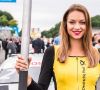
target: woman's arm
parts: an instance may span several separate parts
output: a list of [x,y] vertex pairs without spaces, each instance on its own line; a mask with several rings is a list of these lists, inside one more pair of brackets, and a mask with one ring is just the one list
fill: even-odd
[[53,69],[54,55],[54,47],[52,46],[53,47],[49,47],[45,52],[43,58],[41,69],[39,77],[38,84],[33,80],[32,79],[31,77],[28,78],[29,82],[28,80],[28,85],[29,85],[27,89],[28,90],[47,90],[51,80],[51,78],[53,75]]

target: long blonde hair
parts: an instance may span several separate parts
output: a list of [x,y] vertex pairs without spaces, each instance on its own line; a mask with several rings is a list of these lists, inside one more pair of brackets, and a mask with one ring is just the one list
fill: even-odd
[[91,24],[90,17],[88,12],[86,8],[83,6],[79,4],[73,4],[65,13],[63,17],[63,19],[60,26],[60,31],[61,41],[59,46],[58,53],[57,52],[59,62],[65,62],[65,61],[68,56],[68,51],[70,47],[70,43],[69,36],[67,30],[66,26],[67,28],[67,24],[66,21],[67,23],[67,18],[70,13],[74,11],[79,11],[83,13],[85,17],[86,21],[86,31],[83,37],[82,38],[83,45],[84,51],[86,55],[88,58],[89,62],[89,66],[92,67],[96,66],[99,61],[99,55],[98,51],[94,48],[93,49],[92,42],[92,37]]

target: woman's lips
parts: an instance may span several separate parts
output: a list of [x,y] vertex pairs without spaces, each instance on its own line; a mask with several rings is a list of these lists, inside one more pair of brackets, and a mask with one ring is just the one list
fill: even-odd
[[80,31],[73,31],[73,33],[76,35],[78,35],[82,32]]

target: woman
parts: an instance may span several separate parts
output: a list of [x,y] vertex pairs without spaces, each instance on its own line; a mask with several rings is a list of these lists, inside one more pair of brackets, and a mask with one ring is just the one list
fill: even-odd
[[[38,84],[34,82],[34,80],[30,77],[32,76],[28,76],[28,86],[27,90],[47,90],[51,79],[51,77],[53,77],[55,88],[55,90],[96,90],[96,83],[99,77],[100,73],[99,54],[97,50],[92,46],[92,36],[90,19],[89,14],[86,8],[83,6],[79,4],[73,4],[65,13],[63,17],[63,19],[61,23],[60,30],[61,41],[59,46],[53,46],[47,49],[45,52],[43,59],[41,70],[39,77]],[[28,66],[22,58],[17,59],[16,68],[19,71],[21,67],[22,68],[26,69]]]

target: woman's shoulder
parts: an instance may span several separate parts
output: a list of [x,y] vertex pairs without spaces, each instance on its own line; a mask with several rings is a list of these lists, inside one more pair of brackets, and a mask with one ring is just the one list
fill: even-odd
[[47,48],[44,53],[44,56],[48,57],[53,56],[54,56],[54,46],[51,46]]
[[46,49],[46,52],[54,52],[56,48],[57,50],[59,47],[59,45],[53,45],[51,46]]
[[44,53],[43,60],[43,64],[42,62],[43,66],[45,62],[46,64],[44,65],[48,65],[52,66],[53,65],[55,53],[54,52],[54,46],[51,46],[47,48]]
[[54,50],[54,46],[52,46],[48,47],[45,51],[46,52],[53,52]]

